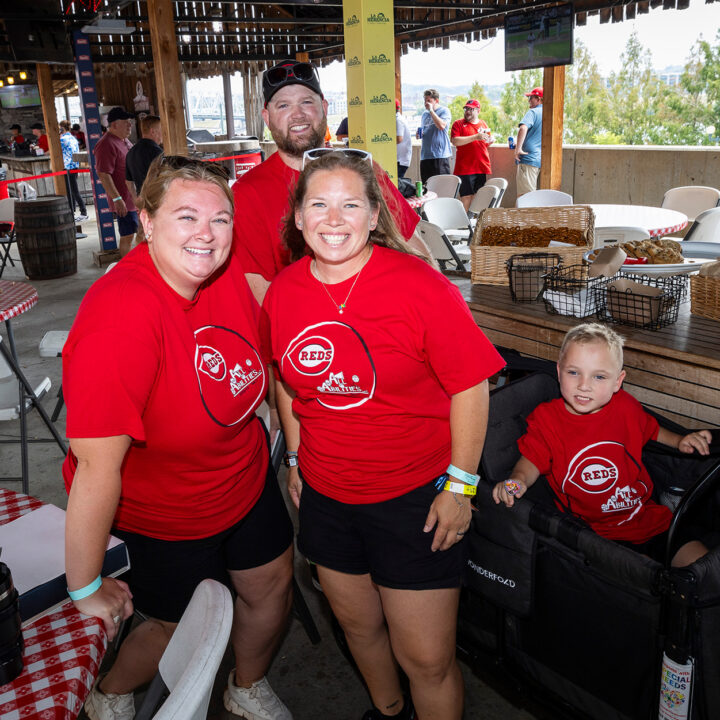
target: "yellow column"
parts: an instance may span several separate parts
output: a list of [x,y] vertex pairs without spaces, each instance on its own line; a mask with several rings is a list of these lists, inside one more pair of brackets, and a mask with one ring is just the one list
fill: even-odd
[[345,53],[348,100],[349,145],[370,151],[374,158],[389,174],[393,181],[397,182],[397,158],[395,116],[395,75],[394,20],[392,0],[343,0]]

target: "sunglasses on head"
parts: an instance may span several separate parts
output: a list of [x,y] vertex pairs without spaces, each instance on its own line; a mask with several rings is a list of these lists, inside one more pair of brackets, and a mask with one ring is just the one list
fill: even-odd
[[298,62],[296,63],[276,66],[266,71],[264,77],[265,82],[273,87],[282,84],[289,78],[293,78],[306,82],[314,80],[320,82],[315,69],[310,63],[304,62]]
[[159,166],[163,167],[167,167],[173,170],[176,170],[188,167],[203,167],[212,173],[226,180],[229,180],[229,173],[225,167],[217,163],[205,161],[180,155],[164,155]]
[[330,153],[341,153],[346,156],[361,161],[365,161],[372,165],[372,154],[365,150],[354,148],[332,148],[322,147],[308,150],[304,152],[302,168],[304,169],[307,164]]

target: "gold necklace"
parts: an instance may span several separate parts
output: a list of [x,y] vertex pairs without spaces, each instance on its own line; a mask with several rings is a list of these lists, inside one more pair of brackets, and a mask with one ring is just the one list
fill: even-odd
[[343,303],[339,304],[336,302],[320,275],[316,260],[314,262],[314,274],[321,284],[333,304],[337,309],[339,314],[343,314],[348,302],[349,298],[353,291],[362,271],[367,264],[372,254],[372,246],[370,252],[364,264],[357,273],[348,293]]

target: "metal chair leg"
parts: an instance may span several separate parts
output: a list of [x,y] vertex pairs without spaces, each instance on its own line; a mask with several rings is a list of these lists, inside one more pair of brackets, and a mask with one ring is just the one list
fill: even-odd
[[51,420],[53,423],[56,422],[62,409],[64,403],[64,399],[62,387],[62,384],[61,384],[57,394],[57,402],[51,416]]

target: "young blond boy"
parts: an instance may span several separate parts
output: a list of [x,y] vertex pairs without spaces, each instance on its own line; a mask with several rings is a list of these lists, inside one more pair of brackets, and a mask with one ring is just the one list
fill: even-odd
[[[561,347],[557,367],[561,398],[539,405],[528,418],[526,434],[517,442],[521,455],[507,481],[498,483],[493,490],[494,501],[510,507],[542,474],[547,478],[559,506],[581,518],[601,536],[627,544],[643,553],[658,556],[664,544],[662,535],[668,528],[672,516],[670,510],[652,499],[653,484],[641,460],[642,447],[652,439],[688,453],[708,454],[711,435],[706,429],[682,436],[659,426],[656,420],[643,410],[639,402],[621,388],[625,373],[623,369],[623,339],[611,329],[596,322],[578,325],[568,332]],[[675,566],[687,565],[708,551],[700,541],[692,540],[681,546],[672,561]]]

